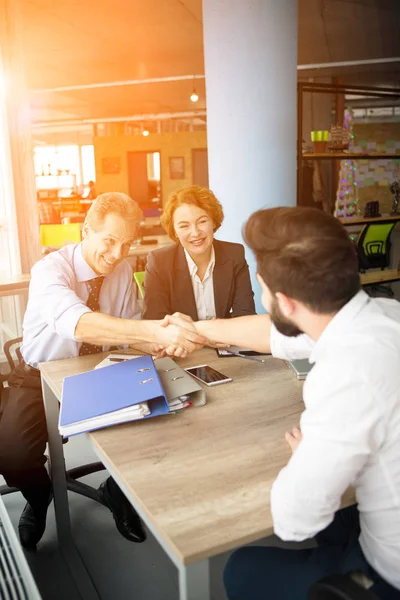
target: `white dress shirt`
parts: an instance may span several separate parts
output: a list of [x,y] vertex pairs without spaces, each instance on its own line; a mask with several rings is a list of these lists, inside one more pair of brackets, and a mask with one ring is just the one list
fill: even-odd
[[198,316],[198,320],[205,320],[214,318],[216,315],[214,295],[213,274],[215,263],[215,255],[214,246],[212,248],[211,258],[206,270],[203,280],[201,281],[197,273],[198,271],[198,267],[192,259],[186,249],[184,250],[192,283]]
[[[72,244],[64,247],[58,251],[51,253],[34,265],[31,272],[28,303],[23,324],[23,342],[21,350],[25,362],[36,368],[39,362],[78,356],[81,343],[74,339],[76,325],[83,314],[91,311],[85,304],[89,295],[89,290],[86,282],[98,276],[83,258],[81,244]],[[100,311],[113,316],[131,319],[141,319],[141,313],[132,282],[132,269],[127,261],[122,261],[111,274],[105,276],[99,297]],[[104,350],[109,349],[104,345]]]
[[[341,309],[328,325],[311,351],[310,362],[315,363],[305,382],[303,394],[305,406],[300,422],[303,438],[286,467],[281,471],[273,485],[271,493],[271,507],[276,535],[285,540],[303,540],[311,537],[328,526],[340,506],[341,497],[350,484],[356,491],[361,526],[360,545],[369,564],[390,584],[400,590],[400,317],[400,303],[394,300],[370,298],[365,292],[361,291]],[[311,347],[312,343],[303,336],[296,339],[282,337],[273,327],[271,343],[274,354],[281,358],[303,358],[307,346]]]

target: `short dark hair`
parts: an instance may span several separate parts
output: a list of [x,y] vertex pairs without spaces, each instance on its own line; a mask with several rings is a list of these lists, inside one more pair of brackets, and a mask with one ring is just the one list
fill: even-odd
[[339,310],[361,289],[356,248],[341,223],[334,217],[318,209],[302,207],[279,207],[259,211],[251,215],[244,228],[244,240],[256,256],[258,272],[272,293],[280,292],[301,302],[316,313],[329,314]]

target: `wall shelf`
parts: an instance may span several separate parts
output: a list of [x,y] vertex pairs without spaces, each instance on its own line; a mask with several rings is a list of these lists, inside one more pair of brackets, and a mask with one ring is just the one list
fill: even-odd
[[400,159],[400,154],[392,153],[353,153],[337,152],[339,153],[331,152],[324,153],[302,153],[302,159],[305,160],[333,159],[344,160],[348,159],[352,160],[373,159],[371,160],[382,159]]
[[[304,93],[317,93],[334,95],[336,102],[336,111],[338,116],[340,113],[340,104],[344,109],[344,101],[346,94],[359,95],[372,98],[389,98],[397,102],[400,98],[400,91],[395,89],[364,86],[304,82],[300,81],[297,87],[297,205],[302,205],[303,195],[303,170],[305,167],[305,161],[321,160],[326,161],[332,160],[332,186],[331,193],[336,195],[336,191],[338,178],[338,164],[333,161],[338,160],[377,160],[381,159],[392,160],[400,159],[400,154],[392,153],[363,153],[341,152],[309,153],[303,153],[303,97]],[[346,100],[346,105],[351,104],[351,100]]]

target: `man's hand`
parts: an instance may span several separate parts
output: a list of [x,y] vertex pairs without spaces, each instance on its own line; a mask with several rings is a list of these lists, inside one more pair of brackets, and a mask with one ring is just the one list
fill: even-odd
[[[193,334],[198,335],[195,325],[191,317],[182,313],[177,312],[172,315],[166,315],[160,324],[164,327],[172,326],[176,326],[185,330],[192,332]],[[190,351],[183,346],[175,346],[171,345],[166,348],[166,353],[171,356],[183,358],[187,356]],[[196,344],[195,350],[200,349],[207,343],[208,343],[207,339],[200,335],[204,340],[202,344]]]
[[[186,328],[188,327],[197,332],[196,323],[192,320],[190,316],[177,312],[172,315],[166,315],[163,321],[163,325],[170,324],[178,325]],[[206,345],[212,348],[222,348],[226,349],[230,346],[228,344],[217,342],[219,341],[208,340]]]
[[153,342],[139,341],[136,343],[130,345],[130,348],[152,355],[158,358],[165,356],[165,350],[164,346]]
[[302,439],[302,434],[299,428],[295,427],[290,431],[285,433],[285,439],[289,445],[293,453],[297,448]]
[[207,342],[207,346],[216,349],[227,349],[231,346],[228,344],[227,344],[210,340]]
[[183,357],[187,354],[203,347],[207,343],[208,339],[198,334],[190,317],[182,318],[181,315],[174,317],[167,315],[160,323],[160,332],[156,339],[165,347],[167,354],[179,357]]
[[163,326],[171,325],[175,325],[186,328],[193,331],[197,333],[196,329],[195,324],[190,316],[176,311],[173,315],[166,315],[162,321]]

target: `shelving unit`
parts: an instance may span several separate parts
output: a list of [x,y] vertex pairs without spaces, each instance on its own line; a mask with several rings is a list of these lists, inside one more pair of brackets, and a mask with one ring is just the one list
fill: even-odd
[[[299,82],[297,90],[297,125],[298,129],[297,136],[297,205],[301,204],[301,197],[303,186],[303,162],[310,160],[330,160],[334,161],[335,175],[333,179],[337,188],[337,176],[338,170],[336,161],[348,159],[353,160],[357,160],[400,159],[400,154],[392,153],[365,153],[339,152],[313,153],[302,153],[303,133],[303,93],[310,93],[335,94],[337,98],[339,95],[344,97],[347,93],[355,95],[360,95],[373,98],[390,98],[394,100],[400,100],[400,93],[388,88],[384,88],[363,86],[349,86],[334,84],[319,83]],[[352,103],[346,102],[347,106]],[[342,125],[339,121],[337,124]]]
[[400,159],[400,154],[392,153],[359,153],[345,152],[339,153],[331,152],[327,151],[326,153],[303,153],[302,156],[303,160],[309,159],[335,159],[339,160],[348,159],[354,160],[365,159],[388,159],[392,158],[396,159]]
[[400,221],[400,215],[385,215],[387,216],[375,217],[352,216],[348,217],[339,217],[339,221],[345,226],[359,225],[363,225],[369,223],[375,223],[393,221],[397,222]]

